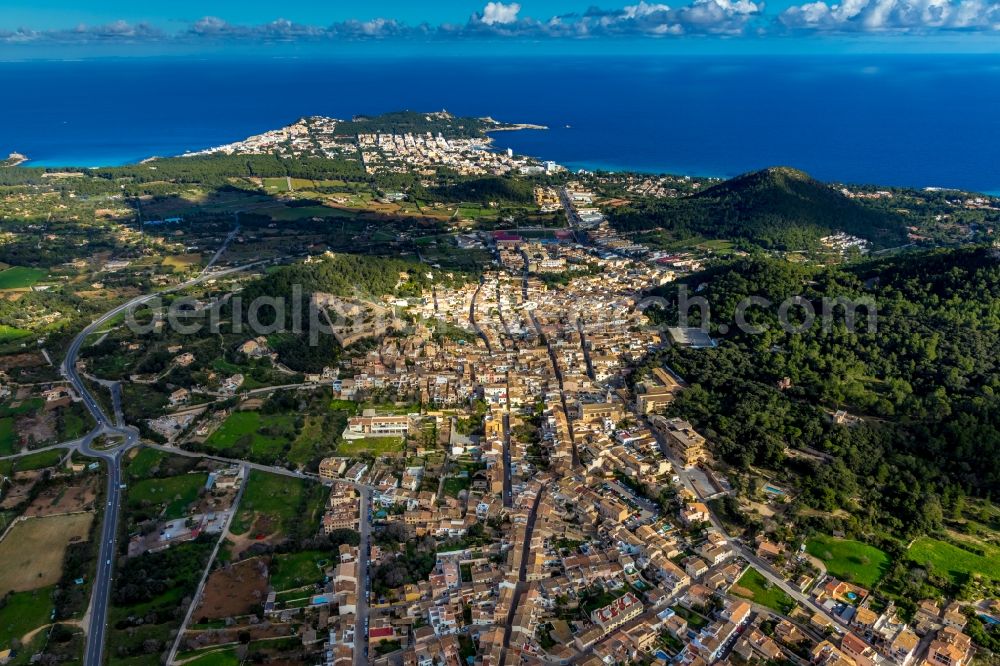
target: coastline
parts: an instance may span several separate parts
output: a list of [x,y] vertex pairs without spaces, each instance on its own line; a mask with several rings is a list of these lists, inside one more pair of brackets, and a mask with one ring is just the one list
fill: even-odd
[[[628,166],[620,164],[586,160],[567,160],[560,163],[572,173],[581,170],[593,172],[600,171],[611,173],[629,173],[650,176],[667,175],[679,177],[728,179],[740,174],[736,172],[727,173],[709,170],[695,169],[666,165],[644,165]],[[115,157],[91,159],[76,159],[45,158],[37,160],[26,157],[20,162],[7,166],[22,166],[30,168],[41,168],[56,169],[65,168],[92,169],[109,168],[142,164],[150,160],[163,158],[161,156],[139,157]],[[1000,187],[988,189],[978,189],[962,187],[945,188],[961,192],[981,194],[987,196],[1000,198]],[[835,179],[828,182],[873,185],[884,185],[884,183],[862,183],[847,179]],[[895,185],[902,188],[920,190],[930,186],[922,185]],[[168,157],[183,157],[186,153],[179,153]],[[534,154],[535,159],[545,159]]]
[[15,151],[9,154],[7,158],[0,163],[3,166],[14,167],[22,165],[30,161],[30,159],[25,155]]

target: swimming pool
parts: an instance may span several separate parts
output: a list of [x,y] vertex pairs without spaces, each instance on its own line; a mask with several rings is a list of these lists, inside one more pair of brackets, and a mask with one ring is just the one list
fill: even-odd
[[783,495],[786,493],[779,488],[775,487],[771,485],[767,485],[763,488],[766,492],[777,495]]

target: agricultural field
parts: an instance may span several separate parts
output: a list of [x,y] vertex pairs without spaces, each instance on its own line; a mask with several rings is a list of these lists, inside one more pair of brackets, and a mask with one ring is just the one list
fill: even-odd
[[955,542],[966,544],[966,548],[944,541],[928,537],[920,537],[913,542],[907,552],[907,558],[920,565],[929,567],[933,571],[949,578],[956,584],[960,585],[970,576],[978,575],[1000,582],[1000,547],[986,543],[956,536]]
[[0,405],[0,417],[18,416],[38,411],[44,407],[44,400],[41,398],[31,398],[26,400],[12,401]]
[[201,266],[202,259],[202,255],[198,253],[188,253],[190,254],[174,255],[165,257],[162,262],[163,266],[173,269],[173,272],[180,273],[192,270]]
[[402,437],[370,437],[356,440],[343,440],[338,444],[337,453],[343,456],[358,456],[364,454],[369,454],[376,457],[403,451],[405,441]]
[[303,426],[287,454],[288,461],[301,465],[305,465],[315,458],[319,453],[324,453],[324,425],[325,419],[323,415],[311,414],[305,416]]
[[444,494],[454,498],[457,498],[462,491],[471,487],[471,477],[449,477],[444,480],[443,487]]
[[10,591],[28,591],[52,585],[59,581],[66,549],[69,544],[87,539],[94,514],[87,512],[32,518],[17,523],[0,543],[0,561],[3,565],[0,569],[0,594]]
[[773,585],[759,572],[753,568],[749,568],[745,573],[729,591],[733,594],[748,599],[756,603],[767,607],[786,615],[796,606],[794,600],[778,587]]
[[882,578],[890,564],[888,555],[879,549],[857,541],[842,539],[822,535],[807,540],[806,545],[807,552],[822,561],[825,565],[829,574],[841,579],[870,589]]
[[255,459],[272,460],[278,459],[286,447],[290,447],[296,435],[295,421],[296,417],[292,414],[270,414],[266,415],[256,411],[239,411],[231,414],[216,431],[211,434],[204,443],[206,448],[220,452],[228,452],[236,457],[247,455]]
[[294,553],[277,554],[272,558],[271,568],[270,585],[274,590],[279,591],[294,589],[321,582],[323,578],[323,567],[330,565],[332,555],[328,552],[311,550]]
[[185,516],[190,505],[197,500],[200,490],[205,487],[208,477],[208,473],[201,472],[169,477],[149,479],[136,482],[127,491],[128,503],[131,507],[150,506],[164,506],[162,517],[168,520],[180,518]]
[[47,272],[42,269],[16,266],[0,271],[0,290],[25,289],[32,286],[47,276]]
[[229,617],[239,617],[253,613],[266,599],[268,586],[266,562],[260,558],[252,558],[232,565],[214,570],[208,578],[201,602],[192,614],[193,622],[203,624]]

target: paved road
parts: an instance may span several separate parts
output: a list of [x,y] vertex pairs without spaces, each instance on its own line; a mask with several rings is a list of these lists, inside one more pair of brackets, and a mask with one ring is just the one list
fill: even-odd
[[[186,450],[172,446],[155,444],[150,442],[145,442],[143,446],[175,455],[212,460],[231,465],[245,465],[248,469],[295,478],[323,482],[328,484],[333,482],[322,478],[318,474],[289,469],[277,466],[270,466],[237,459],[224,457],[202,452]],[[336,479],[336,483],[347,484],[359,490],[372,492],[376,489],[372,486],[351,481],[347,479]]]
[[353,662],[354,666],[368,666],[368,638],[370,575],[370,547],[371,525],[370,517],[372,492],[370,488],[361,487],[361,495],[359,525],[360,542],[359,547],[358,588],[356,607],[356,625],[355,629]]
[[503,413],[504,430],[503,459],[504,468],[503,491],[504,495],[502,500],[503,506],[509,509],[512,507],[512,458],[511,454],[512,444],[510,414],[509,409]]
[[518,579],[508,612],[501,651],[500,664],[506,664],[506,653],[509,648],[513,630],[513,622],[522,597],[527,590],[526,582],[527,568],[535,523],[537,518],[537,511],[543,494],[545,490],[543,486],[538,492],[535,497],[529,513],[526,525],[518,575]]
[[112,452],[91,449],[89,441],[80,446],[80,452],[84,455],[105,459],[109,471],[106,504],[101,532],[98,564],[89,612],[91,623],[87,633],[87,643],[85,655],[85,665],[99,666],[102,661],[112,576],[116,555],[116,544],[122,485],[120,461],[124,447]]
[[482,289],[485,278],[481,277],[476,290],[470,303],[469,316],[469,320],[477,334],[481,337],[485,344],[488,352],[492,354],[492,351],[489,339],[485,332],[479,326],[476,319],[476,304]]

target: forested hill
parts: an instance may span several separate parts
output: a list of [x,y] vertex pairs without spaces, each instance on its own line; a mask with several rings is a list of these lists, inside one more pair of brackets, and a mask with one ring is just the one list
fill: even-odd
[[462,273],[439,271],[421,263],[403,259],[362,255],[331,253],[308,262],[301,262],[279,268],[246,288],[244,298],[248,300],[260,296],[291,296],[294,285],[299,285],[303,294],[324,293],[340,296],[374,300],[384,295],[415,296],[430,288],[432,284],[449,285],[465,282],[473,278]]
[[840,231],[864,238],[883,248],[905,243],[905,219],[898,214],[873,208],[852,199],[800,171],[783,167],[776,167],[736,177],[686,198],[644,202],[616,210],[611,215],[611,222],[618,230],[629,231],[662,228],[679,239],[694,236],[744,240],[769,249],[796,250],[815,247],[821,237]]
[[[717,350],[668,349],[649,363],[668,362],[693,386],[674,403],[674,410],[704,428],[720,456],[741,469],[756,465],[778,470],[797,469],[802,475],[792,482],[802,489],[801,502],[824,511],[848,510],[860,524],[857,531],[872,533],[888,527],[893,534],[906,536],[938,528],[942,512],[965,495],[1000,496],[1000,280],[1000,259],[993,248],[964,248],[912,254],[849,268],[811,268],[762,257],[745,258],[694,280],[712,306],[712,328],[721,341]],[[855,333],[847,330],[841,315],[827,331],[818,321],[804,333],[786,333],[777,326],[778,304],[794,294],[806,297],[820,313],[822,297],[872,298],[877,306],[877,328],[869,331],[862,321]],[[718,333],[718,324],[732,325],[735,305],[748,296],[766,296],[775,306],[750,308],[751,322],[769,327],[765,334]],[[815,466],[786,460],[785,443],[794,448],[811,448],[833,455],[834,464]],[[848,425],[834,425],[830,415],[839,408],[849,412]],[[777,383],[787,376],[792,387],[780,391]],[[666,312],[668,322],[677,311]]]
[[[308,263],[303,262],[279,268],[247,286],[241,294],[244,303],[251,303],[258,297],[281,298],[290,303],[298,288],[302,298],[302,313],[308,312],[307,304],[313,293],[323,293],[355,299],[377,301],[382,295],[417,296],[435,285],[451,285],[471,280],[472,276],[464,273],[439,271],[421,263],[399,259],[362,255],[332,254],[323,256]],[[295,370],[303,372],[319,372],[325,367],[334,365],[339,359],[342,351],[333,335],[319,334],[316,341],[310,342],[311,322],[310,317],[304,317],[301,334],[287,333],[274,336],[275,348],[282,363]],[[293,312],[290,305],[286,311]]]

